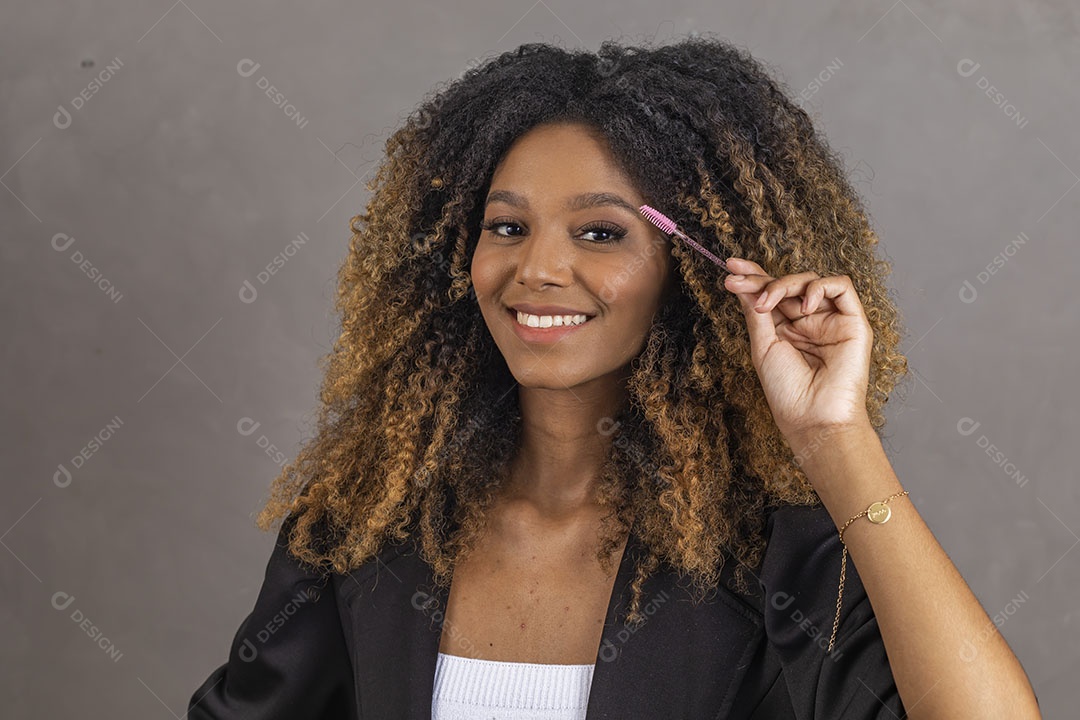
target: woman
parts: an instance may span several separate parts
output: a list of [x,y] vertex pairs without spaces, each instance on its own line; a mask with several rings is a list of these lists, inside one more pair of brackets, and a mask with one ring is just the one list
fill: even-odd
[[[837,159],[802,112],[752,58],[721,41],[697,37],[659,48],[624,47],[609,40],[596,55],[530,43],[474,68],[430,98],[391,136],[339,276],[342,331],[327,364],[318,433],[276,480],[259,527],[285,517],[256,606],[235,636],[229,659],[193,695],[188,717],[551,718],[1040,717],[1024,671],[921,518],[892,471],[878,437],[884,403],[907,366],[897,347],[902,330],[885,281],[889,266],[873,256],[877,239]],[[727,272],[651,225],[637,210],[644,203],[658,209],[726,259]]]

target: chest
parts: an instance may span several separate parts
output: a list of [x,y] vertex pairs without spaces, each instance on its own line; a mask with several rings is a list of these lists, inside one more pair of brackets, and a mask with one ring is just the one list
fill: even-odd
[[439,646],[440,652],[486,660],[564,664],[595,664],[605,619],[624,545],[613,557],[609,572],[605,572],[596,557],[599,541],[585,537],[539,537],[529,541],[505,542],[494,536],[482,539],[468,557],[454,569]]

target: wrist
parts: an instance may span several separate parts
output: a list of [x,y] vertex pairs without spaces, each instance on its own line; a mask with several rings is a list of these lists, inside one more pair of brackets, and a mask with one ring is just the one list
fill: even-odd
[[868,418],[862,420],[846,423],[839,423],[823,426],[793,434],[787,443],[794,453],[796,463],[804,467],[814,461],[820,453],[831,454],[864,448],[867,442],[881,442]]
[[796,456],[796,460],[838,527],[848,520],[852,515],[866,509],[872,503],[903,489],[889,462],[880,439],[872,426],[867,423],[863,426],[835,427],[820,432],[805,444],[798,445],[802,454]]

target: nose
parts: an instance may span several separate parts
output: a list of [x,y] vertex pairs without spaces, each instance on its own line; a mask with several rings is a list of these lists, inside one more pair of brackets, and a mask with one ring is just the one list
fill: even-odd
[[518,251],[515,270],[515,281],[537,290],[548,284],[566,286],[569,282],[573,266],[573,257],[572,246],[561,231],[543,229],[530,233],[517,247]]

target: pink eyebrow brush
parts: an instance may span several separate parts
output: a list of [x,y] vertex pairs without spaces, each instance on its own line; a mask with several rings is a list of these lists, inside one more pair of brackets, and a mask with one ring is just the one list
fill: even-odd
[[725,262],[685,234],[672,220],[662,213],[647,205],[641,205],[638,210],[648,221],[667,234],[676,236],[700,252],[724,270],[729,272]]

